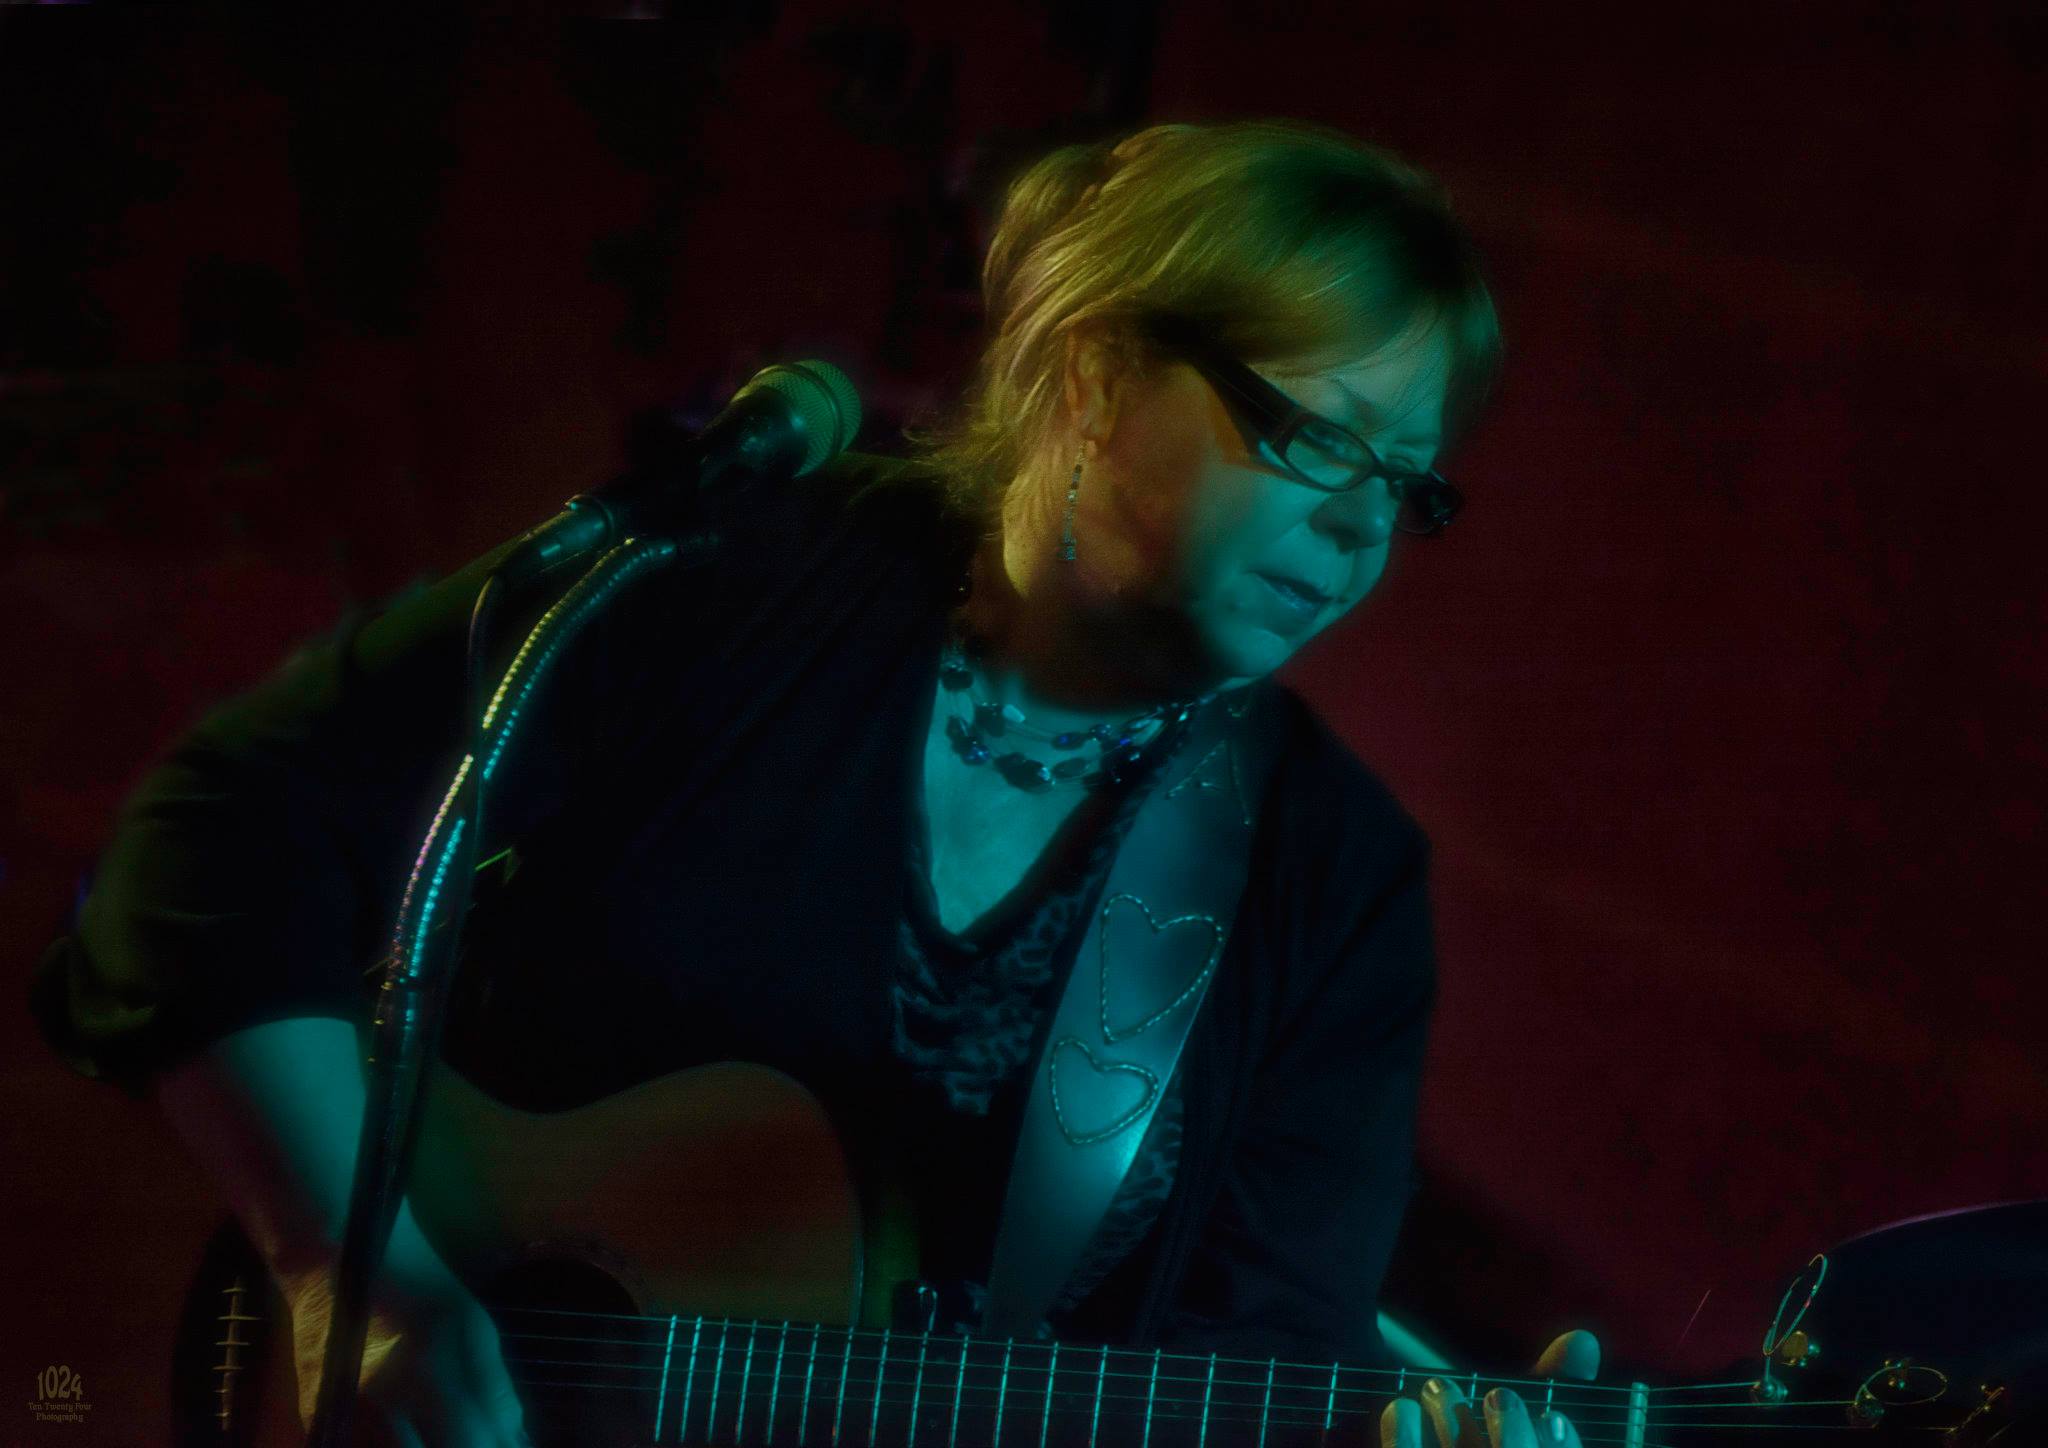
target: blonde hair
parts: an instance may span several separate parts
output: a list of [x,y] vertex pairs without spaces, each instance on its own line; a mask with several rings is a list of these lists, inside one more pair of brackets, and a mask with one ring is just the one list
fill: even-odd
[[1463,427],[1491,386],[1500,355],[1497,318],[1471,246],[1435,182],[1388,153],[1331,128],[1291,119],[1156,125],[1121,139],[1061,147],[1028,166],[1010,185],[981,271],[988,339],[971,380],[951,412],[931,426],[904,429],[914,457],[937,471],[953,507],[986,523],[1007,510],[1005,492],[1054,439],[1068,336],[1094,322],[1119,365],[1147,366],[1154,359],[1133,323],[1144,311],[1163,310],[1199,321],[1230,351],[1250,363],[1349,360],[1425,324],[1448,339],[1451,362],[1446,427]]

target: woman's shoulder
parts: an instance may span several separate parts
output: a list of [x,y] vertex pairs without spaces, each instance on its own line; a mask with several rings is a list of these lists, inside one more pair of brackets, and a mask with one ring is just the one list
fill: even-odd
[[819,471],[824,475],[821,491],[843,525],[862,534],[886,538],[896,546],[913,546],[945,552],[966,547],[973,525],[950,504],[944,476],[933,466],[919,459],[888,454],[848,451]]
[[1283,744],[1270,788],[1268,807],[1280,846],[1312,849],[1324,859],[1339,853],[1349,864],[1377,877],[1401,871],[1426,858],[1429,845],[1424,829],[1390,787],[1329,724],[1316,707],[1290,686],[1274,681],[1267,684]]
[[1311,704],[1292,689],[1273,682],[1270,686],[1284,741],[1261,813],[1258,855],[1273,916],[1293,942],[1278,953],[1269,984],[1276,996],[1276,1021],[1300,1020],[1304,1011],[1337,1010],[1336,1001],[1364,1002],[1376,1011],[1427,1001],[1433,992],[1434,958],[1429,936],[1428,877],[1430,846],[1426,832],[1383,779],[1341,738]]
[[745,567],[783,574],[868,566],[917,569],[924,564],[949,575],[970,546],[969,525],[948,506],[942,476],[922,461],[883,453],[846,451],[804,477],[754,485],[719,503],[712,519],[736,547],[735,559]]

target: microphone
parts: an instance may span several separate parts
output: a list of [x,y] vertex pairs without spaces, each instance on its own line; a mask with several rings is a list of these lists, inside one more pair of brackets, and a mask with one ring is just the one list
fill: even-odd
[[560,514],[516,540],[493,571],[506,585],[517,585],[572,558],[607,549],[627,536],[660,534],[688,521],[696,493],[730,478],[781,480],[809,475],[847,449],[863,420],[858,395],[844,373],[827,362],[808,360],[770,366],[755,374],[701,431],[677,444],[665,430],[653,446],[642,445],[630,470],[596,491],[571,498]]

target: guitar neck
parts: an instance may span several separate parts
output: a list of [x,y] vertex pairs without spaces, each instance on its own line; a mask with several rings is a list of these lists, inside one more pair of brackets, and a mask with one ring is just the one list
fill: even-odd
[[[501,1336],[523,1394],[539,1405],[551,1394],[611,1389],[637,1394],[651,1442],[809,1445],[843,1443],[1038,1448],[1054,1443],[1124,1444],[1139,1448],[1196,1448],[1240,1444],[1261,1448],[1376,1433],[1377,1416],[1391,1398],[1420,1389],[1420,1378],[1410,1372],[1240,1357],[705,1317],[580,1314],[518,1308],[500,1315]],[[1644,1448],[1648,1390],[1564,1382],[1512,1382],[1535,1411],[1551,1403],[1581,1423],[1584,1441]],[[1501,1381],[1469,1374],[1455,1381],[1474,1400]]]

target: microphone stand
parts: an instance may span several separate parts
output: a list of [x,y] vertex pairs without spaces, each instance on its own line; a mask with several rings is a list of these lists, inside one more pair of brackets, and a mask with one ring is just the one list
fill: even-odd
[[482,691],[492,624],[508,588],[538,569],[499,566],[485,579],[472,610],[465,660],[464,715],[468,746],[421,846],[405,890],[373,1020],[366,1066],[366,1105],[346,1223],[333,1272],[331,1319],[309,1442],[312,1448],[348,1448],[370,1313],[368,1300],[401,1203],[419,1118],[425,1062],[438,1048],[474,876],[486,788],[551,665],[579,632],[640,576],[676,561],[701,562],[718,548],[718,535],[704,530],[678,539],[627,538],[609,549],[540,617],[486,702]]

